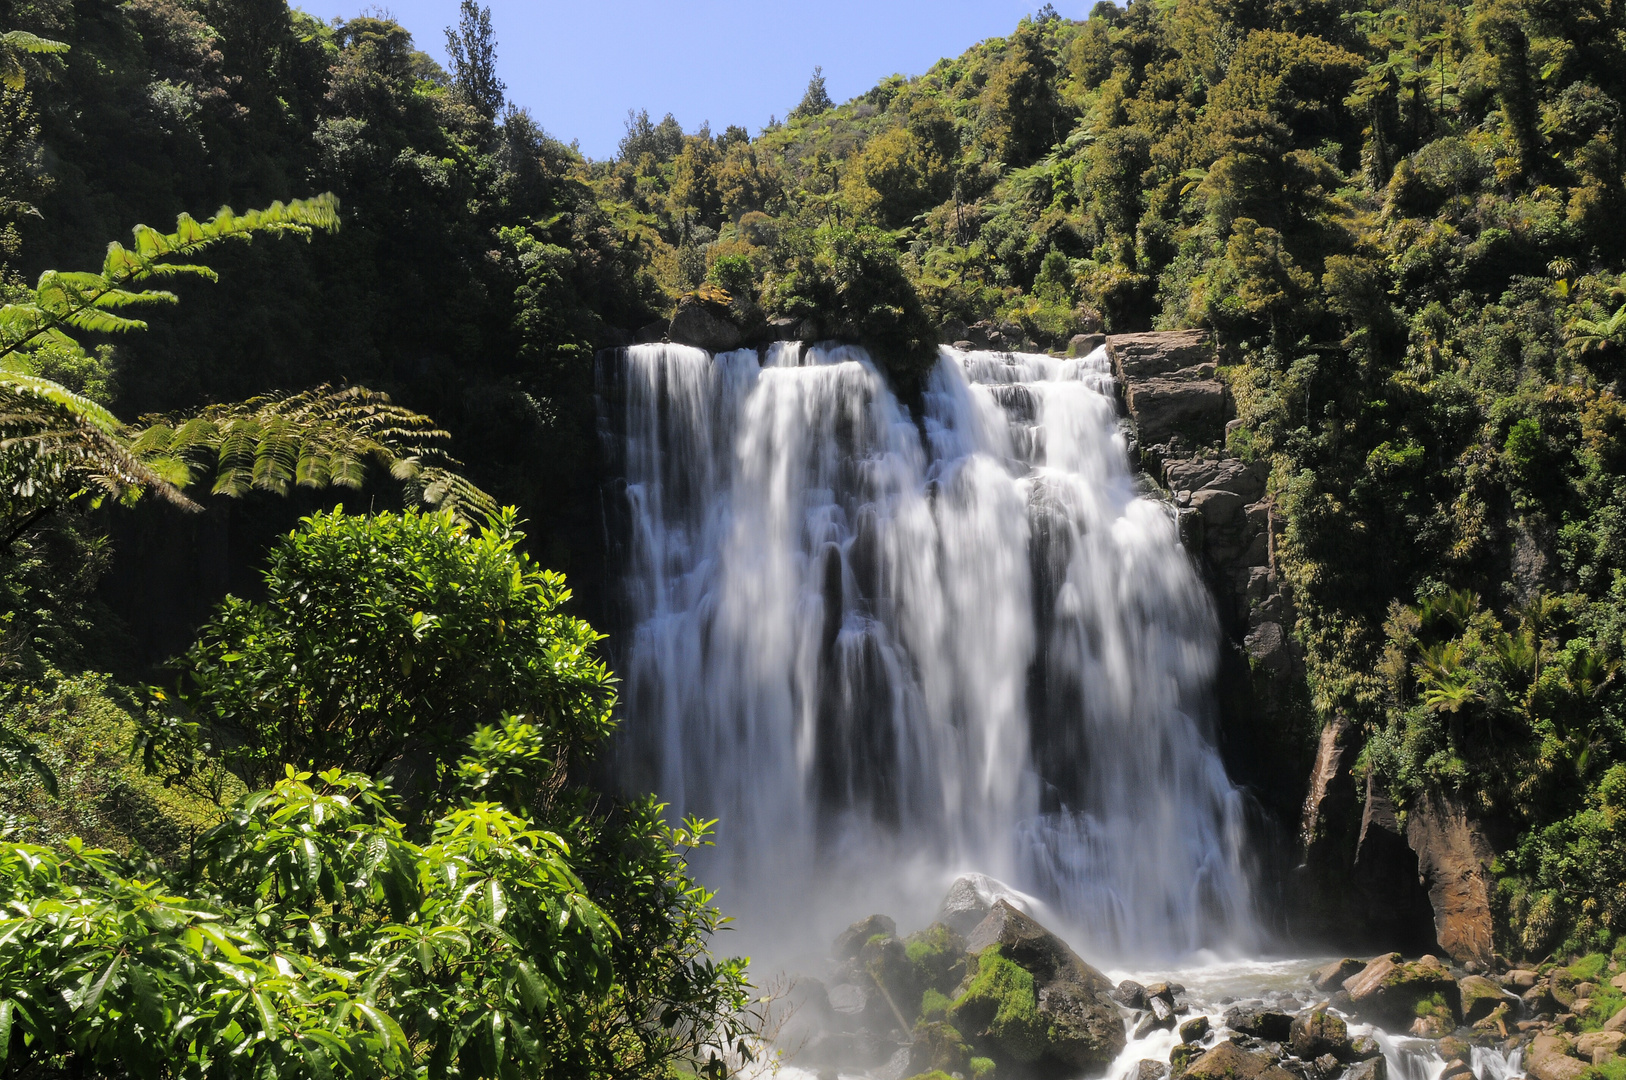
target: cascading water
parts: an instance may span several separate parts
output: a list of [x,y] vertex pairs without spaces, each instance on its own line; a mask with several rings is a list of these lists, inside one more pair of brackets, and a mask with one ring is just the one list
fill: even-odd
[[954,872],[980,870],[1036,894],[1099,955],[1164,956],[1224,945],[1247,948],[1254,933],[1242,838],[1242,805],[1204,731],[1217,645],[1215,620],[1165,507],[1136,493],[1104,351],[1079,359],[943,350],[925,391],[919,423],[896,401],[862,349],[783,343],[761,363],[753,350],[712,356],[680,345],[643,345],[622,351],[606,370],[606,424],[625,476],[625,592],[632,627],[618,660],[625,679],[622,777],[630,789],[658,791],[680,813],[719,819],[719,846],[699,869],[743,928],[746,945],[782,955],[869,910],[926,915]]

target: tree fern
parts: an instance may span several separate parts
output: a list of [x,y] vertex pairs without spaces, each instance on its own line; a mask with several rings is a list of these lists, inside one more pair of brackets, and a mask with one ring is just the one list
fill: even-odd
[[25,87],[26,69],[22,57],[27,54],[48,54],[68,51],[69,47],[66,43],[45,38],[20,30],[14,30],[0,34],[0,84],[13,91],[20,91]]
[[214,476],[213,493],[237,497],[255,489],[285,494],[292,487],[361,486],[370,468],[382,468],[404,485],[412,497],[467,517],[486,517],[497,509],[490,497],[452,470],[458,463],[443,450],[448,436],[425,417],[394,405],[387,396],[359,388],[315,390],[208,407],[192,415],[152,418],[133,431],[100,405],[28,370],[31,353],[47,343],[89,359],[73,332],[113,333],[145,329],[147,324],[126,311],[177,300],[170,291],[148,287],[154,279],[186,275],[216,280],[215,271],[189,260],[216,243],[263,234],[304,236],[339,227],[337,198],[326,194],[238,215],[226,207],[204,223],[182,214],[172,234],[137,225],[131,246],[111,243],[100,272],[45,271],[34,288],[0,310],[0,540],[8,544],[43,515],[79,497],[132,499],[147,491],[186,509],[199,509],[182,491],[207,474]]
[[361,487],[371,466],[385,471],[425,504],[452,510],[464,519],[489,517],[498,509],[491,497],[451,470],[459,464],[444,449],[449,437],[427,417],[394,404],[387,395],[359,387],[337,388],[323,386],[299,393],[266,395],[242,402],[210,406],[192,415],[144,418],[131,444],[132,451],[154,467],[174,472],[190,485],[212,475],[212,493],[239,497],[255,489],[284,495],[294,487]]

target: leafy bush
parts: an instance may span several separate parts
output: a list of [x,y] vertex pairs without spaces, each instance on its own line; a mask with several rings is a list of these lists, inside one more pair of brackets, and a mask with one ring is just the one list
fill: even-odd
[[[539,568],[518,548],[522,538],[511,510],[478,531],[441,512],[348,516],[340,510],[312,516],[274,547],[264,576],[267,600],[260,604],[227,597],[182,661],[176,700],[199,737],[209,741],[243,782],[256,787],[286,764],[376,772],[389,768],[422,783],[433,777],[433,764],[455,749],[477,724],[512,712],[532,715],[547,728],[549,744],[581,749],[602,739],[610,730],[611,675],[591,654],[599,635],[561,610],[569,595],[562,576]],[[162,733],[155,733],[153,748],[163,751]]]

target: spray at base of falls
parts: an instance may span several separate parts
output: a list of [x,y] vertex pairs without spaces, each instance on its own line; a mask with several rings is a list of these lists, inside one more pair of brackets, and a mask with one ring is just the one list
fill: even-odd
[[821,944],[856,915],[880,909],[923,922],[956,872],[979,870],[1038,896],[1096,956],[1176,956],[1202,948],[1250,949],[1257,941],[1243,839],[1243,806],[1208,737],[1208,700],[1218,644],[1214,617],[1165,506],[1140,496],[1129,465],[1104,349],[1082,359],[942,350],[916,418],[898,403],[862,349],[778,344],[764,362],[751,350],[716,355],[677,345],[632,346],[602,371],[610,446],[625,479],[624,585],[631,629],[617,651],[626,690],[620,773],[629,790],[656,790],[679,813],[719,819],[719,844],[696,867],[742,930],[733,943],[780,955]]

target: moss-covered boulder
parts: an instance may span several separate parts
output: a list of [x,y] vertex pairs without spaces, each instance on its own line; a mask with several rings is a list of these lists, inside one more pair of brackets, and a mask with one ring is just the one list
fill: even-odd
[[1344,989],[1350,995],[1352,1009],[1363,1019],[1397,1032],[1411,1030],[1421,1019],[1429,1028],[1443,1028],[1440,1035],[1456,1027],[1461,1018],[1461,997],[1457,982],[1439,961],[1430,955],[1407,963],[1397,952],[1375,958],[1362,971],[1345,982]]
[[959,1031],[948,1022],[919,1023],[914,1029],[907,1070],[909,1074],[939,1072],[967,1076],[972,1055],[971,1049]]
[[1008,1064],[1020,1073],[1087,1073],[1103,1071],[1123,1049],[1126,1039],[1120,1012],[1108,994],[1113,985],[1102,974],[1082,961],[1067,945],[1028,916],[1000,900],[967,939],[967,948],[976,955],[976,967],[970,972],[946,1018],[1004,1068]]
[[966,940],[952,928],[940,923],[935,923],[930,927],[912,934],[904,940],[905,953],[917,996],[921,997],[921,1013],[925,1012],[924,994],[934,992],[940,995],[950,995],[963,981],[967,971]]
[[1346,1062],[1351,1056],[1351,1043],[1345,1022],[1340,1018],[1323,1010],[1311,1010],[1300,1014],[1293,1020],[1290,1029],[1289,1043],[1294,1054],[1307,1062],[1329,1053]]
[[1471,975],[1461,979],[1458,983],[1463,1022],[1472,1025],[1488,1017],[1508,1000],[1501,986],[1489,979],[1479,975]]

